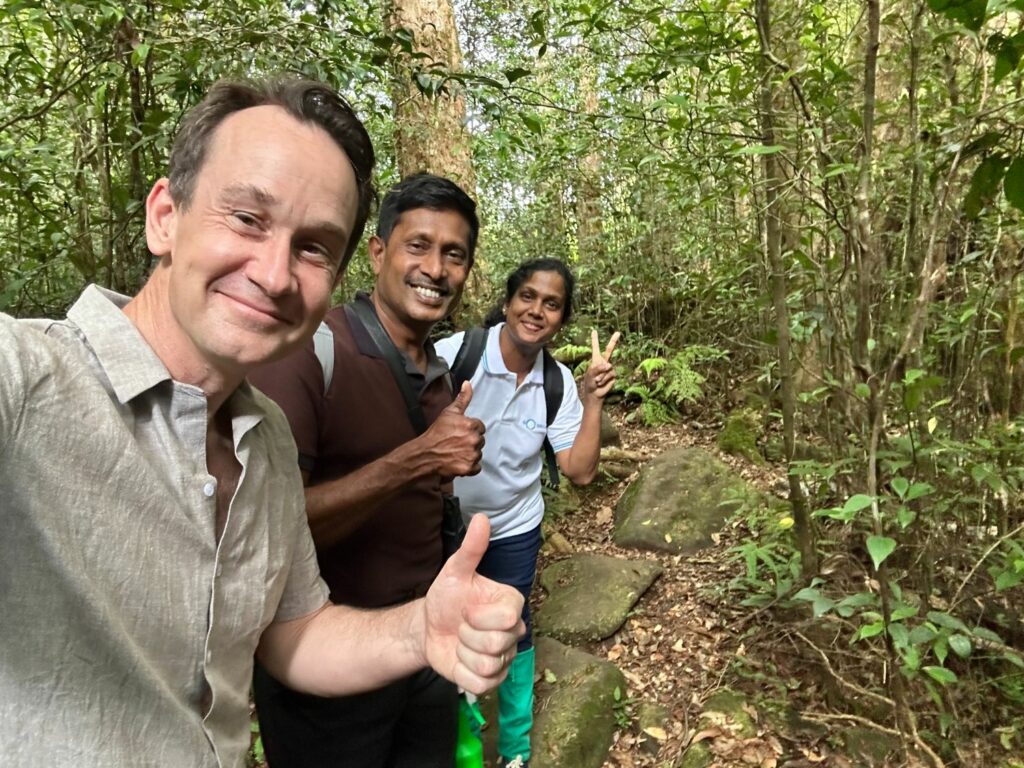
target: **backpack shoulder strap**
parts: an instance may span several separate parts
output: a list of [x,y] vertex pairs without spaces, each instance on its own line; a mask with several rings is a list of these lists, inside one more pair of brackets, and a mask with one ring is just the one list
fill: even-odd
[[[543,382],[546,410],[546,423],[549,428],[556,417],[561,404],[564,393],[564,382],[556,360],[545,348],[542,352],[543,358]],[[548,472],[548,484],[554,489],[558,490],[560,479],[557,461],[554,450],[549,438],[545,436],[543,446]]]
[[426,420],[418,399],[412,388],[405,370],[401,354],[387,333],[373,309],[369,304],[357,300],[344,306],[350,318],[354,317],[361,323],[382,355],[402,396],[405,403],[408,417],[417,435],[423,434],[427,428]]
[[453,361],[451,368],[452,383],[453,389],[456,394],[461,390],[462,383],[471,379],[479,364],[486,345],[489,329],[477,326],[469,329],[465,332],[463,341]]
[[551,425],[556,417],[564,395],[564,382],[557,362],[545,348],[542,352],[543,358],[543,374],[546,411],[547,411],[546,422],[547,426]]
[[326,395],[330,387],[333,378],[335,358],[334,338],[332,329],[323,320],[313,335],[314,353],[322,369],[324,385],[324,394]]

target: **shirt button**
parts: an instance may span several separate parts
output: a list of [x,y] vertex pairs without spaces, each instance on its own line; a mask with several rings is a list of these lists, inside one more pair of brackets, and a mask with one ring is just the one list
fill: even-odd
[[203,494],[208,498],[212,498],[216,491],[216,487],[215,483],[211,481],[206,483],[203,487]]

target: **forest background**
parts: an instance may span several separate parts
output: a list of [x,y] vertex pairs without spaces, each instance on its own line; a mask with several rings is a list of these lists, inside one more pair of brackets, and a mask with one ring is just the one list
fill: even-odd
[[[738,553],[742,574],[731,585],[736,601],[821,622],[859,668],[859,685],[887,703],[874,717],[902,733],[910,752],[936,765],[957,759],[954,743],[966,731],[994,734],[1014,766],[1024,751],[1024,516],[1020,503],[1024,480],[1021,274],[1024,262],[1023,0],[725,0],[605,2],[601,0],[393,0],[392,4],[283,0],[5,1],[0,19],[0,62],[5,90],[0,117],[0,310],[18,316],[60,316],[87,282],[133,293],[151,265],[142,237],[144,195],[165,166],[169,142],[182,115],[218,77],[288,72],[316,77],[339,87],[366,121],[378,149],[380,188],[421,168],[448,174],[473,191],[482,208],[482,244],[464,319],[480,314],[512,266],[531,257],[556,256],[571,263],[579,277],[579,328],[624,331],[619,362],[624,406],[640,422],[656,425],[702,409],[751,421],[760,442],[752,448],[785,467],[791,512],[781,519],[747,509],[754,538]],[[343,299],[372,280],[362,246],[338,295]]]

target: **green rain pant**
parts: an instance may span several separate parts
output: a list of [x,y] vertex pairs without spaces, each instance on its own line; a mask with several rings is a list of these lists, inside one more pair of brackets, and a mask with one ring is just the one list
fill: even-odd
[[498,725],[499,729],[498,748],[499,753],[503,758],[511,760],[520,755],[523,760],[528,760],[531,753],[529,736],[533,720],[533,687],[535,663],[535,650],[531,646],[528,650],[520,651],[510,665],[507,677],[498,688],[499,710]]

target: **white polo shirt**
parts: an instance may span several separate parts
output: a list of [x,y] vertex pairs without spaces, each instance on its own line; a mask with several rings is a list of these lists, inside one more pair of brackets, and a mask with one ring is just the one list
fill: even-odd
[[[517,388],[516,375],[507,369],[500,350],[499,338],[502,323],[490,330],[481,360],[471,379],[473,396],[466,415],[482,420],[487,428],[480,472],[477,476],[455,478],[454,489],[465,517],[481,512],[488,515],[492,526],[491,539],[499,539],[525,533],[537,527],[543,518],[544,507],[541,493],[542,443],[547,434],[556,454],[572,446],[581,425],[583,409],[572,373],[560,362],[557,367],[563,378],[563,398],[554,422],[548,429],[543,384],[543,356],[539,354],[532,369]],[[436,353],[452,365],[465,335],[461,332],[435,343]]]

